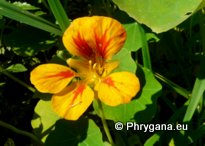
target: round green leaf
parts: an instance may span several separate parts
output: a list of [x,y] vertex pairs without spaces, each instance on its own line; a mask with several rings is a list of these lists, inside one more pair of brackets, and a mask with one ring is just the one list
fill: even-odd
[[[115,107],[108,106],[104,104],[103,103],[103,108],[106,119],[112,120],[116,122],[119,121],[124,123],[128,121],[135,121],[139,123],[146,123],[150,121],[153,117],[155,114],[157,109],[156,107],[156,103],[157,97],[158,97],[162,87],[160,83],[155,79],[152,73],[148,69],[144,68],[143,68],[139,74],[138,72],[138,77],[140,78],[141,88],[141,93],[138,93],[138,97],[127,104],[123,104]],[[96,100],[93,104],[95,110],[99,116],[100,116],[98,108],[99,108],[97,103]],[[140,67],[137,71],[139,72]]]
[[37,10],[41,8],[39,8],[34,6],[26,2],[19,2],[15,1],[14,3],[13,1],[13,5],[14,5],[21,8],[21,9],[26,10]]
[[50,100],[46,101],[42,100],[40,100],[36,106],[35,109],[35,113],[34,118],[31,122],[32,126],[34,130],[34,131],[38,137],[42,138],[42,141],[46,141],[45,140],[48,135],[48,132],[53,129],[53,127],[56,121],[60,119],[60,117],[55,113],[54,113],[52,109]]
[[102,135],[99,128],[98,127],[92,120],[84,119],[86,118],[82,118],[76,121],[71,121],[61,120],[57,121],[55,126],[55,130],[50,133],[46,140],[45,145],[48,146],[92,146],[103,146],[104,144],[103,145]]
[[121,9],[125,11],[132,17],[139,22],[144,24],[151,28],[153,31],[158,33],[166,31],[174,27],[189,17],[198,7],[202,1],[203,0],[113,0],[119,7]]
[[137,67],[135,62],[132,58],[131,56],[131,52],[129,51],[127,51],[129,50],[125,48],[121,48],[123,49],[115,55],[112,60],[117,61],[119,61],[119,67],[114,71],[127,71],[135,73]]
[[138,26],[139,24],[135,22],[134,23],[130,23],[126,24],[123,25],[126,31],[127,38],[125,43],[124,48],[125,48],[130,51],[137,51],[140,47],[141,49],[142,45],[140,31]]
[[[133,23],[129,23],[123,24],[123,25],[126,31],[127,38],[125,44],[124,43],[124,48],[125,48],[129,51],[136,51],[140,49],[141,47],[142,49],[142,40],[140,32],[141,34],[141,32],[139,28],[139,24],[136,22],[131,22]],[[155,42],[159,41],[159,39],[154,33],[146,33],[147,41],[157,41]]]

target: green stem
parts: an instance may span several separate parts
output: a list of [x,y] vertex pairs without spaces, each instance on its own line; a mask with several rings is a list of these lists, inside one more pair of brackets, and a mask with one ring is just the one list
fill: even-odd
[[0,73],[2,73],[8,77],[15,81],[29,90],[34,93],[35,91],[35,89],[24,82],[14,76],[8,72],[4,70]]
[[0,126],[1,126],[10,130],[18,134],[20,134],[28,137],[34,141],[38,144],[40,145],[38,146],[43,146],[44,144],[33,134],[23,130],[18,129],[15,127],[11,125],[0,120]]
[[146,34],[142,26],[139,24],[139,28],[141,37],[142,47],[142,51],[143,63],[144,67],[149,68],[147,69],[152,70],[151,61],[149,49],[147,41]]
[[105,118],[102,105],[101,101],[97,100],[99,106],[99,110],[101,117],[101,119],[105,133],[111,145],[114,146],[114,143],[111,135],[106,121]]

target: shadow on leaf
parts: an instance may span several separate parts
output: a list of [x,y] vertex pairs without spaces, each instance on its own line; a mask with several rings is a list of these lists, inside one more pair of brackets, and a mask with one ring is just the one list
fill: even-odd
[[86,139],[87,135],[88,124],[88,120],[84,118],[82,118],[77,121],[70,121],[64,120],[62,119],[57,121],[55,125],[55,129],[49,134],[45,142],[45,145],[48,146],[76,146],[85,139]]

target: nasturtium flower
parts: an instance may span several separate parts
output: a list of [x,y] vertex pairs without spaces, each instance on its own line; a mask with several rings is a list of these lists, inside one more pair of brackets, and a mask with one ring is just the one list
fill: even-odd
[[140,84],[138,78],[132,73],[126,71],[118,72],[113,72],[119,65],[119,61],[112,61],[112,56],[119,52],[123,46],[126,39],[126,32],[122,25],[116,20],[108,17],[100,16],[94,16],[90,17],[82,17],[74,20],[64,33],[63,38],[63,43],[65,47],[75,58],[69,58],[67,61],[68,66],[50,63],[39,65],[31,72],[31,76],[30,78],[32,83],[40,92],[53,94],[51,101],[52,101],[52,106],[55,112],[62,117],[69,120],[77,120],[86,110],[91,104],[95,98],[110,106],[115,106],[127,103],[136,95],[140,88]]

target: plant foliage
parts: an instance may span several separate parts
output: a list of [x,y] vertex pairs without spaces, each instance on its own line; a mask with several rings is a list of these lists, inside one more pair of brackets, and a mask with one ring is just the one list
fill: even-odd
[[[93,0],[81,0],[77,1],[67,0],[62,1],[58,0],[40,0],[36,1],[16,0],[0,0],[0,120],[0,145],[30,145],[63,146],[67,145],[90,146],[96,146],[111,145],[110,137],[117,146],[126,146],[143,145],[148,146],[157,145],[162,146],[167,145],[171,146],[192,145],[204,146],[205,141],[203,138],[205,134],[205,128],[204,124],[205,116],[205,104],[204,100],[205,82],[205,25],[204,0],[166,0],[162,1],[156,0],[101,0],[97,1]],[[129,103],[112,107],[103,104],[99,105],[96,99],[78,121],[70,121],[62,119],[55,113],[51,107],[51,95],[39,92],[34,89],[29,80],[31,70],[39,64],[51,63],[65,64],[65,62],[71,55],[66,51],[62,43],[62,35],[73,19],[84,16],[100,15],[108,16],[116,19],[121,22],[126,31],[127,38],[125,44],[120,52],[111,59],[115,61],[119,61],[120,65],[115,71],[128,71],[137,75],[140,81],[140,93]],[[133,127],[131,129],[126,129],[129,122],[137,124],[148,124],[152,125],[163,124],[170,124],[174,126],[178,124],[186,124],[189,129],[173,130],[154,129],[156,130],[145,132],[143,128],[137,130]],[[117,122],[123,122],[123,129],[120,130],[115,128]],[[104,122],[107,122],[107,127],[112,136],[109,137],[107,133]]]

